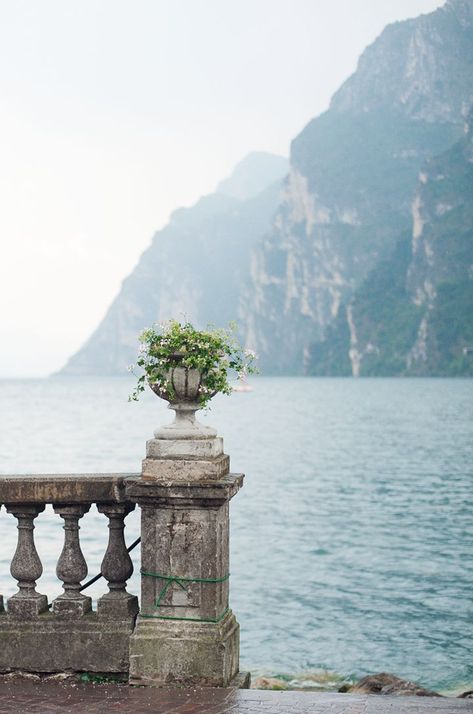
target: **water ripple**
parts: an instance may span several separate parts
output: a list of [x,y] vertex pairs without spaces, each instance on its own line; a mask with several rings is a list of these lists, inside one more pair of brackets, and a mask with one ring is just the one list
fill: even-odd
[[[324,670],[348,677],[386,669],[434,688],[446,688],[473,680],[471,645],[473,633],[473,527],[470,504],[473,481],[473,380],[371,380],[259,378],[252,393],[217,399],[206,420],[218,427],[231,456],[233,470],[247,473],[245,487],[232,504],[232,605],[242,626],[242,665],[268,673],[295,673]],[[0,472],[32,472],[139,471],[145,442],[157,424],[170,420],[163,404],[150,395],[140,404],[127,404],[130,383],[125,379],[90,379],[0,381]],[[61,521],[49,509],[37,521],[37,544],[46,570],[38,588],[52,597],[61,590],[53,574],[62,543]],[[82,545],[92,574],[98,571],[106,543],[106,518],[94,509],[81,520]],[[7,570],[15,547],[14,519],[0,512],[0,590],[7,596],[16,590]],[[139,515],[135,513],[128,518],[127,539],[131,542],[139,533]],[[139,592],[136,573],[129,589]],[[104,588],[97,583],[92,593],[96,598]]]

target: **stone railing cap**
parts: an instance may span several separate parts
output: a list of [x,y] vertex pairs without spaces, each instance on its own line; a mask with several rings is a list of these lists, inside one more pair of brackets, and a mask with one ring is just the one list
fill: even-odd
[[217,505],[231,499],[243,485],[244,475],[237,473],[230,473],[220,479],[213,479],[206,481],[163,481],[137,477],[126,479],[126,490],[128,498],[139,503],[150,502],[173,502],[190,503],[199,501]]
[[127,478],[136,477],[138,474],[118,473],[89,473],[85,474],[14,474],[0,475],[0,504],[27,503],[65,503],[69,504],[78,503],[120,503],[127,500],[125,493],[125,482]]

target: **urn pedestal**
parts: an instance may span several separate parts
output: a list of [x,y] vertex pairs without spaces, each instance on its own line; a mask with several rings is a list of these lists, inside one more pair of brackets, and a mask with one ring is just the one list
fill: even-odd
[[142,542],[141,607],[136,628],[130,643],[130,684],[140,684],[225,687],[236,681],[239,671],[239,626],[229,606],[229,502],[242,486],[243,475],[229,473],[229,457],[223,453],[223,443],[214,430],[198,423],[194,417],[199,405],[189,385],[199,383],[196,375],[183,374],[186,368],[175,368],[174,381],[186,386],[186,390],[174,390],[181,402],[175,401],[169,406],[176,411],[176,420],[171,424],[156,430],[154,438],[147,442],[141,477],[128,485],[128,495],[140,504],[142,515]]

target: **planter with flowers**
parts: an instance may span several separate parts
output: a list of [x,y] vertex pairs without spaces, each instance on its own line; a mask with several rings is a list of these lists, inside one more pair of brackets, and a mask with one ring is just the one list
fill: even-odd
[[207,407],[212,397],[219,393],[232,394],[232,387],[229,380],[231,376],[239,376],[257,372],[255,365],[256,354],[251,350],[243,350],[236,337],[233,324],[229,329],[218,329],[196,330],[190,322],[182,324],[175,319],[144,330],[140,336],[140,352],[136,363],[140,371],[136,388],[130,396],[130,400],[137,400],[147,384],[156,395],[169,402],[169,407],[177,413],[173,423],[157,430],[154,435],[160,439],[207,439],[216,436],[215,430],[198,422],[194,416],[197,410]]

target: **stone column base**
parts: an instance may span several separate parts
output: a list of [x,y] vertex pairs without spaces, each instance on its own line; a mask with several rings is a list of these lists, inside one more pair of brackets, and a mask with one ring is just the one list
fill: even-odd
[[130,684],[162,686],[177,684],[184,686],[198,685],[202,686],[223,687],[230,686],[239,671],[239,626],[233,614],[230,610],[220,623],[214,623],[166,620],[139,617],[136,629],[130,640]]

